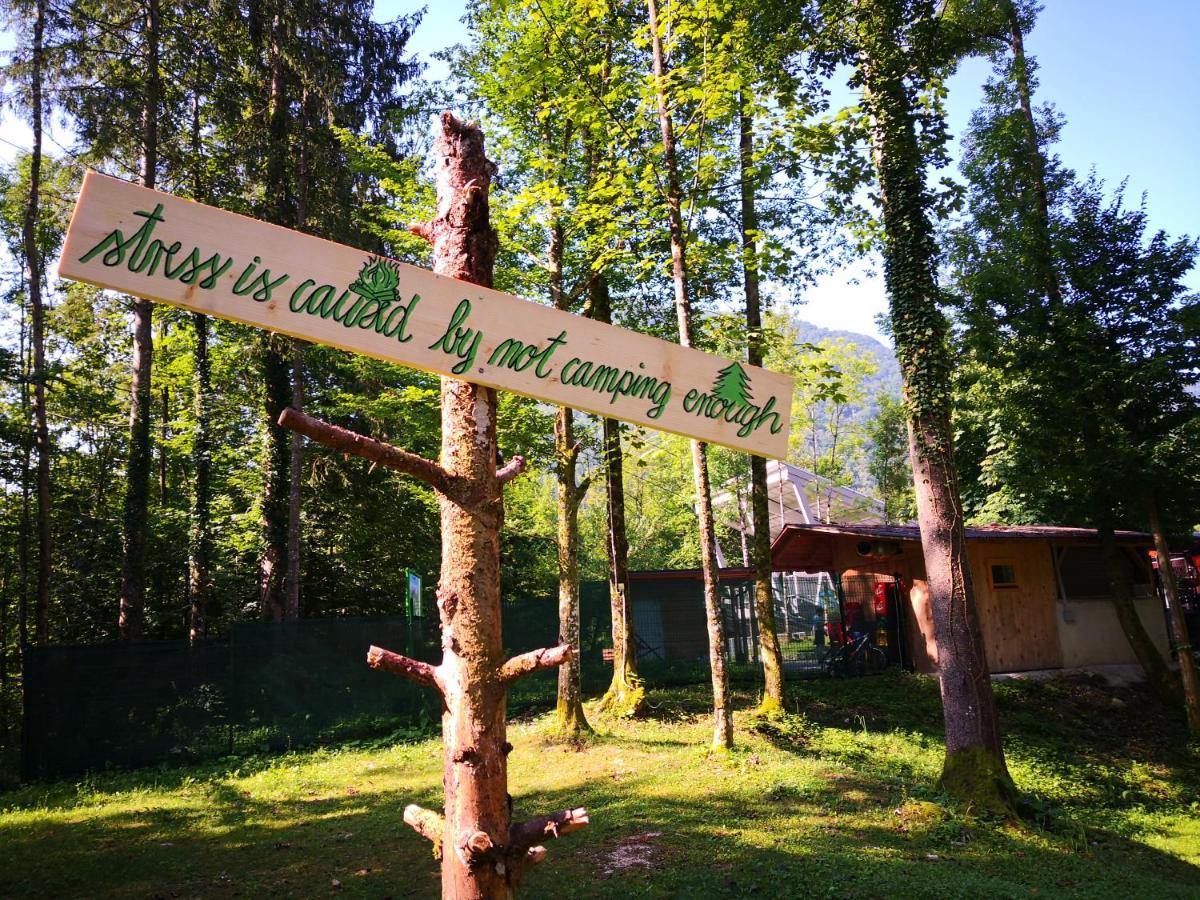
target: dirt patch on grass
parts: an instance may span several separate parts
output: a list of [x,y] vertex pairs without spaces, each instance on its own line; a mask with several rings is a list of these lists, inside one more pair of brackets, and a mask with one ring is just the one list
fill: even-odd
[[610,878],[632,869],[654,869],[662,857],[663,849],[658,840],[663,832],[649,831],[626,837],[599,854],[596,859],[597,876],[601,878]]

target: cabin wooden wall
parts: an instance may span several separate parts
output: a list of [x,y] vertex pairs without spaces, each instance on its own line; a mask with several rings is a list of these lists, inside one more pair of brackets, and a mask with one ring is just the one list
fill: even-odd
[[[1049,545],[1045,542],[1025,540],[1012,542],[978,541],[968,543],[968,556],[989,668],[993,672],[1009,672],[1059,668],[1064,664],[1058,632],[1057,601],[1057,582]],[[1014,588],[996,588],[991,585],[991,567],[993,563],[1012,565],[1018,585]]]

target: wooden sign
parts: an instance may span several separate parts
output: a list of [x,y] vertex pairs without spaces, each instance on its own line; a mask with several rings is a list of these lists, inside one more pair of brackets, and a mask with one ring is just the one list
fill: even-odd
[[65,277],[444,375],[770,457],[783,458],[788,447],[792,378],[574,315],[507,294],[88,171],[68,232],[58,273]]

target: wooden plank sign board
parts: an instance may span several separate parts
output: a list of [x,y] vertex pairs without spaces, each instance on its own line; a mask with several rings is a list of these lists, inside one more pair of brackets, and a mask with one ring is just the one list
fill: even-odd
[[64,277],[452,377],[770,457],[783,458],[788,447],[792,378],[605,324],[348,247],[88,171],[67,235],[58,273]]

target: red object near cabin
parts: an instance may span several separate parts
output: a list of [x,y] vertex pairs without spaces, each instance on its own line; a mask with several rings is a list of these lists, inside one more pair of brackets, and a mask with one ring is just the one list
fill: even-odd
[[889,588],[893,587],[893,582],[878,582],[874,583],[873,598],[874,611],[876,619],[886,619],[888,615],[889,597]]

